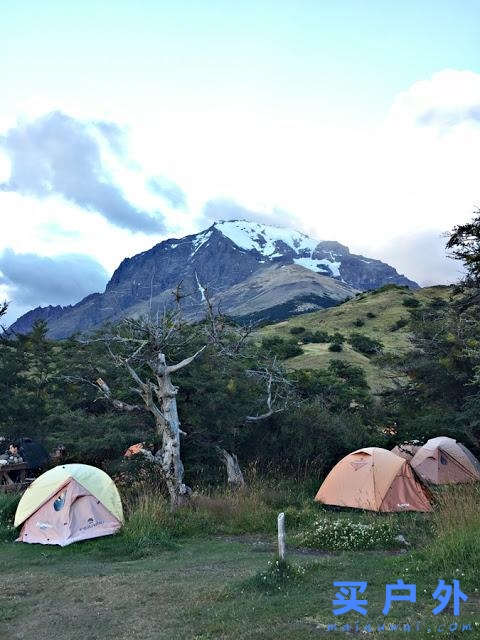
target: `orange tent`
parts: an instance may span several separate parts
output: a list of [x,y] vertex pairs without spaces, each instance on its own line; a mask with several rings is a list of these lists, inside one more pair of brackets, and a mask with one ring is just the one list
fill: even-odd
[[463,445],[448,437],[437,437],[427,441],[417,452],[411,461],[412,466],[417,474],[426,482],[434,484],[452,484],[474,482],[480,480],[480,463],[474,455]]
[[345,456],[330,472],[318,491],[315,500],[325,504],[350,507],[383,512],[414,511],[426,512],[431,510],[428,494],[417,478],[406,460],[385,449],[371,447],[358,450]]

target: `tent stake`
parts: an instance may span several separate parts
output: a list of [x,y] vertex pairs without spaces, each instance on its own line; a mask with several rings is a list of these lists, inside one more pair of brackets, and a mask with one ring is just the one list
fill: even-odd
[[285,560],[285,515],[283,512],[278,515],[277,521],[278,535],[278,553],[280,560]]

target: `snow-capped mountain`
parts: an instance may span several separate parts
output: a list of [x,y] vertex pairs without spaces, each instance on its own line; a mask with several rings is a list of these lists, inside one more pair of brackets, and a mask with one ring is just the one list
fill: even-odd
[[373,289],[388,283],[403,284],[416,289],[416,283],[397,273],[394,268],[380,261],[351,254],[346,246],[330,241],[319,242],[301,233],[287,229],[244,220],[219,221],[204,231],[178,239],[167,239],[149,250],[122,261],[107,285],[104,293],[93,293],[75,305],[61,309],[39,308],[29,312],[12,325],[12,331],[27,332],[37,318],[44,318],[48,323],[51,337],[59,338],[100,326],[105,322],[118,320],[126,315],[141,314],[172,303],[172,290],[181,282],[185,297],[185,313],[193,318],[202,314],[205,288],[223,312],[241,319],[270,320],[334,305],[361,290]]
[[[239,249],[256,252],[268,260],[290,256],[294,263],[316,272],[322,272],[327,276],[340,277],[339,268],[341,263],[337,261],[337,255],[332,251],[328,252],[329,258],[322,258],[314,253],[319,243],[302,233],[284,228],[242,220],[235,220],[231,221],[222,221],[215,223],[214,228],[232,241]],[[213,229],[209,229],[203,234],[206,242],[213,232]]]

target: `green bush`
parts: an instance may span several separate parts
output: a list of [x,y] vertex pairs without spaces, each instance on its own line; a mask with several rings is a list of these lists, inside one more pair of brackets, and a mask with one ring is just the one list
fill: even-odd
[[331,339],[329,335],[326,331],[318,330],[312,334],[312,340],[310,340],[314,343],[328,343]]
[[13,525],[14,518],[17,506],[20,499],[21,495],[16,493],[0,493],[0,541],[9,541],[15,539],[17,532]]
[[365,323],[363,319],[359,318],[358,318],[353,322],[353,326],[360,327],[364,326]]
[[363,367],[353,365],[339,360],[332,360],[329,364],[328,369],[344,380],[349,385],[354,388],[367,389],[368,386]]
[[374,313],[370,311],[365,315],[370,319],[373,319],[377,317],[378,316]]
[[305,344],[310,343],[326,343],[331,342],[332,338],[326,331],[318,330],[314,332],[308,331],[302,334],[301,339],[300,337],[301,342]]
[[310,332],[307,332],[303,333],[300,339],[301,342],[305,344],[313,342],[313,334]]
[[334,342],[329,345],[328,350],[331,352],[339,352],[343,351],[343,347],[341,343]]
[[376,340],[372,339],[365,335],[358,333],[352,333],[349,338],[349,342],[353,349],[365,355],[373,355],[379,353],[384,349],[382,343]]
[[335,332],[331,337],[330,339],[332,343],[336,343],[343,344],[344,341],[345,343],[345,336],[342,334],[338,332]]
[[389,330],[392,332],[394,332],[408,325],[410,319],[406,318],[400,318],[391,326]]
[[301,326],[297,326],[299,327],[291,327],[290,329],[290,333],[293,335],[297,335],[305,332],[305,327]]
[[420,307],[421,303],[418,299],[411,297],[406,297],[402,302],[403,306],[407,307],[408,308],[415,308]]
[[271,336],[262,338],[262,348],[283,360],[300,355],[304,352],[297,343],[296,338],[286,339],[279,336]]
[[440,297],[436,296],[431,301],[428,305],[431,309],[440,309],[446,307],[448,304],[447,300],[444,299]]

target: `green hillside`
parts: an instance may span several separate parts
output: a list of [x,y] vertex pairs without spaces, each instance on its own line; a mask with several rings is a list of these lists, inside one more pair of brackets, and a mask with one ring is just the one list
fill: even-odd
[[440,304],[451,295],[451,286],[436,286],[424,288],[414,291],[393,285],[389,285],[378,290],[359,294],[354,298],[338,306],[292,318],[288,320],[264,327],[259,332],[261,336],[278,335],[285,338],[297,337],[304,353],[286,361],[288,367],[294,369],[327,367],[330,361],[336,359],[364,367],[368,382],[373,392],[378,392],[390,386],[389,372],[375,364],[375,360],[355,350],[345,341],[341,352],[336,353],[329,351],[329,343],[301,343],[302,334],[291,334],[291,328],[305,328],[305,333],[320,331],[332,334],[339,331],[347,340],[350,334],[359,333],[382,343],[384,353],[403,353],[411,347],[408,325],[410,316],[409,309],[436,303]]

